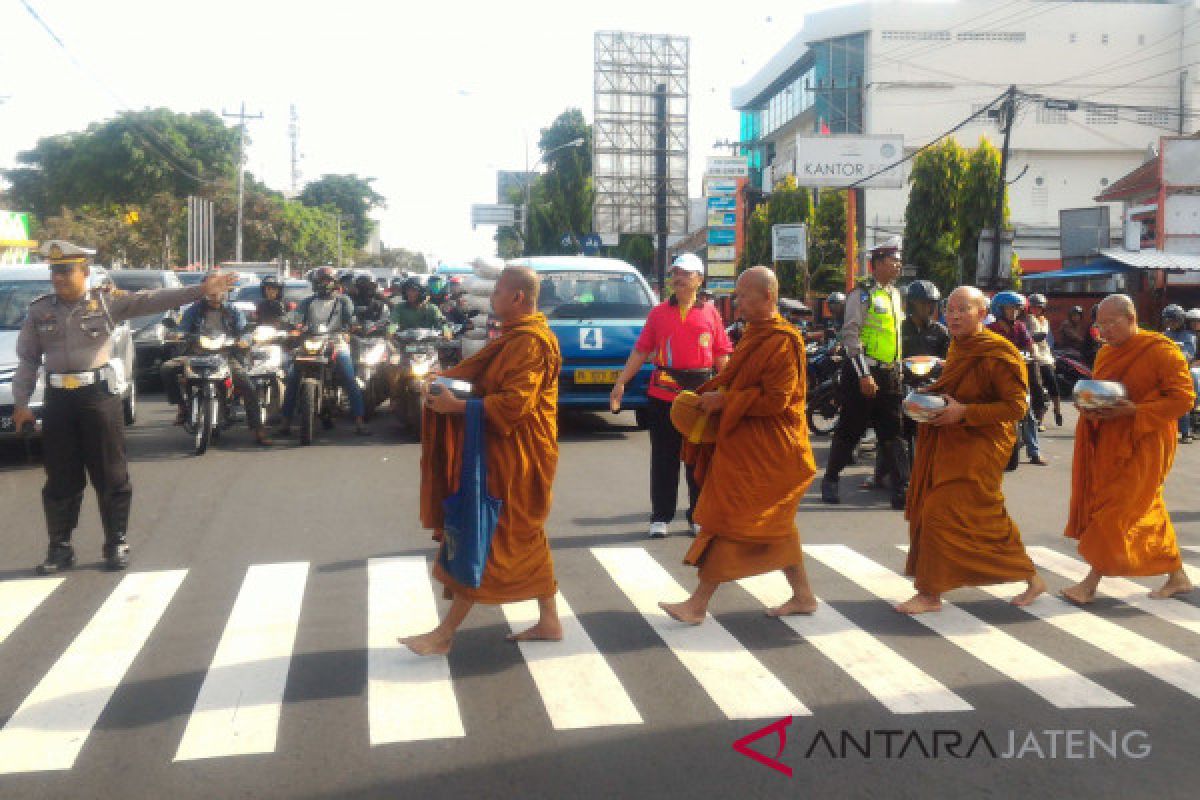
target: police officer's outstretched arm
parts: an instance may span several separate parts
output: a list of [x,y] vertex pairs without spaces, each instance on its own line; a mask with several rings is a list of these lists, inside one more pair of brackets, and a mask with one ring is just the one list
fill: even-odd
[[111,294],[105,298],[106,310],[113,322],[117,322],[158,312],[167,311],[198,300],[210,293],[230,291],[237,284],[237,275],[233,273],[223,273],[212,271],[203,282],[194,286],[172,289],[145,290],[132,293]]
[[18,364],[13,380],[12,389],[15,405],[13,419],[15,429],[19,432],[25,424],[34,422],[35,418],[29,404],[36,382],[37,371],[42,363],[43,350],[34,327],[33,313],[26,316],[19,333],[16,348]]

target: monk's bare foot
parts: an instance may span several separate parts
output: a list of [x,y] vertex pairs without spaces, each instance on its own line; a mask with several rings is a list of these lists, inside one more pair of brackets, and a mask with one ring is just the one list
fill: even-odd
[[398,638],[398,642],[405,645],[414,653],[421,656],[440,655],[445,655],[450,651],[453,640],[453,636],[446,636],[435,630],[422,635]]
[[772,617],[779,617],[791,615],[807,615],[812,614],[817,610],[818,606],[817,600],[813,596],[800,597],[794,596],[782,605],[767,610],[766,615]]
[[1036,572],[1033,577],[1028,581],[1028,586],[1026,590],[1012,599],[1011,604],[1015,606],[1026,606],[1032,603],[1037,597],[1045,592],[1047,588],[1043,580]]
[[661,602],[658,604],[661,609],[674,619],[680,622],[690,625],[698,625],[702,623],[706,616],[706,610],[697,610],[688,601],[680,603],[671,603]]
[[541,621],[522,632],[510,634],[505,638],[510,642],[533,641],[561,641],[563,637],[563,631],[560,623],[555,619],[554,621]]
[[1183,594],[1191,591],[1195,588],[1192,583],[1182,571],[1168,575],[1166,583],[1158,589],[1150,592],[1149,596],[1153,598],[1162,599],[1166,599],[1172,597],[1177,594]]
[[894,607],[897,612],[912,615],[933,612],[937,612],[942,610],[942,602],[939,596],[917,593],[912,598],[899,604]]
[[1096,593],[1095,589],[1081,583],[1062,589],[1060,593],[1063,598],[1077,605],[1086,605],[1092,602]]

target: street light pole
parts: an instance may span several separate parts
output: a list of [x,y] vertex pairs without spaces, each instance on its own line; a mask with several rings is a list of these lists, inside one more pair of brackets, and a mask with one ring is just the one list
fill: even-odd
[[[524,180],[524,204],[522,218],[522,249],[524,255],[528,255],[529,222],[531,197],[531,173],[527,162]],[[542,154],[534,164],[534,169],[548,157],[554,153],[569,147],[575,147],[582,146],[585,142],[584,137],[579,137],[549,150]]]

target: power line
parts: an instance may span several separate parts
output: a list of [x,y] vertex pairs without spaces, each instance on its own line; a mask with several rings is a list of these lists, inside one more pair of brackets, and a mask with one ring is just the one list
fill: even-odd
[[[994,14],[998,14],[1013,6],[1024,5],[1028,0],[1009,0],[1009,1],[946,28],[946,32],[951,35],[951,41],[953,41],[953,33]],[[909,58],[927,48],[940,46],[944,41],[936,41],[931,45],[928,41],[908,42],[897,46],[888,51],[887,55],[896,56],[902,54],[905,58]],[[993,24],[992,20],[986,24]]]
[[1037,84],[1037,88],[1042,89],[1066,84],[1078,78],[1104,74],[1112,71],[1129,67],[1165,56],[1177,46],[1172,42],[1166,49],[1133,61],[1126,61],[1130,56],[1137,55],[1169,39],[1182,35],[1183,31],[1200,24],[1200,18],[1184,25],[1180,29],[1171,32],[1147,45],[1139,45],[1136,52],[1132,52],[1117,58],[1115,63],[1101,69],[1085,71],[1069,77],[1045,84]]

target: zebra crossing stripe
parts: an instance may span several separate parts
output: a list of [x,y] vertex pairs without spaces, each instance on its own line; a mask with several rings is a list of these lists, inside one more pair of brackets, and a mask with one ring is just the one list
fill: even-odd
[[672,619],[657,606],[658,601],[684,600],[687,592],[642,548],[592,548],[592,553],[666,645],[729,719],[777,718],[788,715],[811,715],[810,711],[772,674],[719,623],[711,618],[698,626],[686,626]]
[[[997,628],[980,620],[943,599],[943,609],[939,612],[914,615],[913,619],[992,668],[1024,686],[1059,708],[1129,708],[1132,704],[1110,691],[1059,663]],[[913,594],[913,587],[907,579],[842,545],[810,545],[805,548],[806,553],[873,594],[893,604],[901,602]]]
[[2,644],[23,621],[38,608],[41,604],[65,579],[61,576],[56,577],[0,582],[0,644]]
[[274,752],[279,720],[309,568],[307,561],[252,566],[248,569],[176,753],[175,762],[226,756]]
[[186,569],[131,574],[124,577],[92,618],[0,731],[0,774],[70,769],[99,717],[187,574]]
[[[1104,577],[1100,582],[1098,591],[1146,613],[1200,635],[1200,608],[1181,601],[1148,597],[1150,589],[1129,579],[1117,577]],[[1038,546],[1026,548],[1030,556],[1038,566],[1061,575],[1074,582],[1081,581],[1091,569],[1086,563],[1048,548]]]
[[427,560],[420,556],[375,558],[368,560],[368,701],[369,739],[372,746],[401,742],[462,737],[465,733],[453,687],[448,661],[445,656],[416,656],[396,639],[422,633],[437,627],[439,619]]
[[[563,628],[562,642],[520,642],[519,645],[555,729],[578,729],[612,725],[641,724],[643,720],[611,668],[599,652],[561,593],[556,598],[558,612]],[[503,611],[513,631],[518,632],[531,626],[539,619],[537,600],[503,605]]]
[[[811,616],[792,615],[779,618],[833,663],[847,673],[892,713],[905,714],[968,711],[973,709],[968,703],[900,655],[857,626],[834,608],[818,599],[819,607]],[[791,596],[791,589],[784,576],[778,572],[740,580],[738,584],[766,607],[780,605]]]
[[[1195,697],[1200,697],[1200,663],[1192,659],[1110,621],[1099,617],[1054,596],[1043,596],[1021,609],[1082,641]],[[1024,588],[1024,583],[980,587],[983,591],[1000,598],[1010,597]]]

